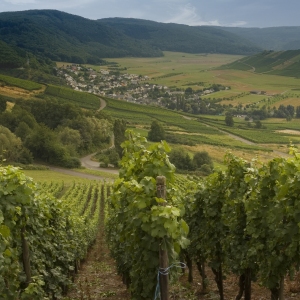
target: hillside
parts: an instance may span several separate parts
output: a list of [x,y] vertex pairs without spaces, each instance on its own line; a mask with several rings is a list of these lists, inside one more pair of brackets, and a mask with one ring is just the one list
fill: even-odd
[[52,83],[59,84],[60,80],[55,75],[55,69],[54,71],[55,63],[51,61],[51,60],[40,55],[37,56],[20,48],[15,46],[11,46],[4,42],[0,40],[0,73],[24,79],[28,79],[34,81]]
[[127,18],[107,18],[98,20],[98,22],[120,31],[127,36],[142,41],[148,42],[151,46],[156,47],[164,51],[169,51],[191,53],[213,53],[236,54],[242,54],[246,55],[256,53],[261,49],[245,39],[216,27],[198,26],[192,26],[169,23],[169,24],[137,19]]
[[266,50],[273,50],[277,51],[286,50],[293,50],[300,49],[300,26],[288,26],[286,27],[281,27],[259,28],[250,28],[228,27],[220,27],[226,31],[232,33],[244,38],[253,43],[259,47]]
[[229,64],[223,66],[218,69],[230,69],[250,71],[251,70],[257,73],[269,73],[267,74],[286,76],[300,78],[300,50],[289,50],[287,51],[281,51],[277,52],[271,51],[265,51],[261,53],[252,56],[246,57]]
[[0,13],[0,39],[9,44],[37,54],[41,54],[53,60],[81,63],[99,63],[103,57],[146,56],[162,56],[162,52],[150,46],[142,41],[135,40],[109,27],[88,19],[54,10],[30,10],[28,11]]
[[197,27],[175,24],[167,24],[142,20],[114,18],[97,20],[97,21],[54,10],[31,10],[16,12],[6,12],[0,13],[0,39],[10,45],[51,59],[55,61],[64,61],[78,63],[89,63],[94,64],[103,62],[102,58],[131,56],[136,57],[145,57],[162,56],[164,50],[194,53],[209,53],[248,54],[257,53],[260,49],[244,39],[218,28],[202,27]]

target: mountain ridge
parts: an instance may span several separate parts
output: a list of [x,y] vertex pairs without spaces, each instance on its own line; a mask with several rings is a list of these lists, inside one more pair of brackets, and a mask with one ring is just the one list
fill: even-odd
[[[199,28],[185,25],[160,23],[152,21],[135,21],[136,33],[140,30],[140,37],[132,34],[133,29],[131,25],[131,33],[125,28],[117,28],[110,21],[108,25],[106,20],[92,20],[56,10],[28,10],[26,11],[0,13],[0,39],[11,46],[15,46],[27,51],[44,56],[56,61],[65,61],[77,63],[101,63],[103,58],[114,57],[154,57],[163,56],[163,50],[197,53],[203,52],[214,53],[251,54],[259,52],[259,48],[235,35],[219,29]],[[150,38],[145,38],[145,32],[151,33]]]

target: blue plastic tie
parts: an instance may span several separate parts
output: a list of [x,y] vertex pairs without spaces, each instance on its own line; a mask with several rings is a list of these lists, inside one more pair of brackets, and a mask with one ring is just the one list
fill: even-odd
[[186,264],[181,262],[177,262],[166,268],[159,268],[157,275],[157,283],[155,293],[154,300],[159,299],[161,299],[160,294],[160,288],[159,277],[160,275],[164,275],[165,276],[169,274],[169,270],[174,267],[179,268],[186,268]]

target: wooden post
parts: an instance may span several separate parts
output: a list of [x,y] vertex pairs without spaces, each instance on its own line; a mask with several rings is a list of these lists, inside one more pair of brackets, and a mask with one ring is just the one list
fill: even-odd
[[29,248],[28,243],[25,237],[25,227],[22,227],[21,230],[22,247],[23,265],[26,276],[26,287],[28,286],[31,281],[31,268],[30,263]]
[[[169,276],[167,271],[166,274],[159,274],[160,292],[161,298],[159,299],[164,300],[169,300]],[[164,244],[164,240],[162,239],[160,244],[159,255],[159,269],[162,273],[163,272],[169,267],[168,254],[166,249],[166,245]],[[166,178],[163,176],[159,176],[156,178],[157,190],[157,197],[161,198],[166,199]],[[164,205],[166,204],[162,204],[160,205]]]

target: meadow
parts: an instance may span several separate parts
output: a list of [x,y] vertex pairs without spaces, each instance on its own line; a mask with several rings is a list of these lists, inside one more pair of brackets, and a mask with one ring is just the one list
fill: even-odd
[[[129,126],[146,137],[152,121],[156,120],[162,123],[170,139],[171,147],[183,146],[192,153],[206,148],[216,161],[220,164],[226,151],[232,151],[248,158],[261,155],[265,158],[281,154],[271,153],[272,150],[282,149],[285,153],[290,142],[300,146],[300,136],[298,132],[300,125],[300,121],[296,119],[288,122],[284,119],[270,119],[261,121],[264,127],[260,129],[254,128],[254,122],[250,123],[241,118],[234,118],[234,127],[225,126],[225,116],[194,115],[173,111],[152,106],[140,105],[122,101],[105,98],[107,105],[104,111],[113,117],[127,120]],[[191,86],[195,91],[218,83],[231,88],[203,97],[213,99],[222,99],[220,103],[234,106],[239,105],[254,105],[259,108],[264,105],[277,107],[290,104],[296,106],[300,103],[300,83],[299,79],[282,76],[255,73],[251,70],[245,71],[241,70],[217,69],[222,65],[242,58],[242,56],[207,54],[192,54],[165,52],[165,56],[158,58],[132,58],[106,59],[114,65],[96,66],[90,66],[96,69],[108,69],[112,66],[124,73],[131,73],[150,76],[149,83],[154,83],[184,89]],[[65,102],[70,101],[86,109],[97,109],[99,105],[99,98],[94,95],[76,92],[70,89],[49,85],[43,93]],[[266,95],[249,94],[252,90],[265,91]],[[9,78],[4,83],[6,88],[10,87]]]
[[[220,66],[241,58],[241,56],[206,54],[189,54],[165,52],[165,56],[160,58],[132,58],[106,59],[116,63],[120,69],[126,68],[125,72],[146,75],[151,78],[148,82],[184,89],[188,86],[197,89],[214,84],[219,84],[230,87],[230,89],[214,93],[203,97],[213,99],[223,99],[220,103],[234,106],[239,105],[243,107],[250,105],[260,108],[265,105],[277,107],[290,104],[296,106],[300,104],[300,80],[292,77],[254,73],[252,69],[246,71],[242,70],[220,69]],[[258,144],[278,144],[287,145],[291,141],[296,144],[300,143],[299,136],[294,132],[282,131],[283,129],[298,130],[300,123],[297,119],[288,122],[284,120],[271,120],[263,121],[263,129],[254,129],[254,123],[250,124],[242,118],[236,118],[234,127],[225,126],[224,116],[199,116],[199,120],[188,120],[177,116],[168,111],[162,113],[151,113],[148,109],[141,114],[145,108],[141,108],[139,112],[132,106],[125,108],[122,103],[108,104],[107,111],[114,116],[123,117],[138,124],[149,124],[154,118],[167,126],[176,126],[181,128],[181,132],[177,130],[176,134],[189,133],[188,138],[198,144],[230,146],[237,149],[242,145],[236,143],[241,143],[245,148],[246,144],[234,139],[223,132],[227,132]],[[265,95],[250,94],[251,91],[264,91]],[[208,132],[207,125],[211,126]],[[269,149],[264,145],[265,150]]]

